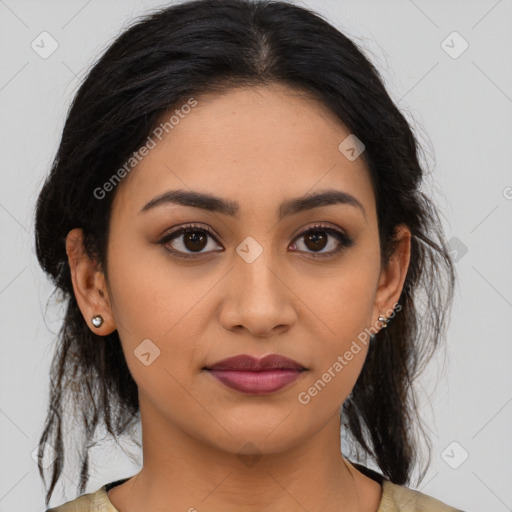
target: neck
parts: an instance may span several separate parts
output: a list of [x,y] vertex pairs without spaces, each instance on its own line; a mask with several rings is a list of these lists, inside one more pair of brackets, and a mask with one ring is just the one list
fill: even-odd
[[[137,512],[144,510],[186,510],[192,512],[206,508],[211,512],[302,512],[312,510],[358,512],[362,510],[357,490],[362,476],[342,457],[340,442],[340,414],[335,414],[326,425],[303,443],[282,451],[263,440],[241,443],[242,449],[238,451],[222,450],[203,440],[190,436],[177,426],[163,420],[156,414],[150,414],[151,421],[144,421],[151,405],[141,402],[144,463],[140,472],[120,487],[124,487],[122,494],[114,488],[108,493],[115,508]],[[125,498],[128,506],[123,506],[120,502]]]

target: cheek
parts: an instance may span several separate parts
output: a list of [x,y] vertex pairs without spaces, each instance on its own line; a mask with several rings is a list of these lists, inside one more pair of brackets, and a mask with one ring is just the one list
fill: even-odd
[[311,289],[308,295],[308,305],[318,318],[317,326],[319,335],[316,337],[314,367],[309,380],[301,389],[305,394],[303,404],[309,400],[313,403],[322,404],[329,409],[328,404],[341,404],[346,398],[355,384],[362,368],[368,351],[369,341],[369,333],[364,329],[369,329],[371,324],[377,276],[375,263],[371,258],[355,255],[344,260],[344,265],[337,269],[326,282]]
[[300,404],[306,405],[315,411],[312,417],[327,419],[328,415],[341,406],[352,390],[359,376],[367,355],[369,346],[369,335],[360,336],[362,332],[354,318],[347,317],[345,322],[340,321],[336,336],[332,336],[328,339],[318,340],[322,343],[315,352],[316,356],[309,377],[303,384],[298,392],[298,400]]
[[172,332],[200,298],[201,286],[193,284],[180,269],[167,260],[159,248],[125,240],[122,244],[113,243],[109,257],[109,278],[111,291],[113,296],[112,307],[116,320],[120,324],[118,329],[130,343],[140,342],[144,338],[154,339],[156,343],[161,341]]
[[338,267],[329,269],[328,273],[317,275],[313,278],[300,278],[299,296],[308,298],[305,302],[310,312],[304,310],[305,317],[315,316],[323,339],[321,346],[325,348],[325,354],[331,354],[341,350],[362,332],[371,325],[376,290],[378,278],[378,265],[368,256],[364,256],[358,251],[347,256]]
[[146,247],[137,249],[136,244],[128,250],[130,243],[126,243],[121,251],[114,243],[109,254],[109,282],[112,295],[112,307],[128,368],[139,388],[157,400],[161,395],[166,402],[172,397],[181,397],[182,387],[193,389],[195,385],[194,377],[204,360],[204,353],[207,348],[200,346],[212,314],[208,293],[215,287],[219,277],[213,273],[209,275],[180,268],[166,260],[165,256]]

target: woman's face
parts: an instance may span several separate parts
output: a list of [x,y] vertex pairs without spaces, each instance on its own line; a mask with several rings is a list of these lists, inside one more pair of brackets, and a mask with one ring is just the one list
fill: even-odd
[[[400,294],[408,261],[406,254],[387,274],[381,269],[375,200],[367,170],[361,157],[354,157],[343,142],[350,134],[333,115],[316,102],[280,85],[235,89],[224,95],[196,98],[197,105],[181,115],[171,130],[118,185],[113,205],[108,247],[108,295],[110,302],[112,327],[118,330],[129,369],[138,386],[143,421],[155,428],[174,428],[206,444],[235,454],[250,450],[247,444],[263,453],[277,453],[310,438],[334,418],[356,382],[368,350],[368,333],[382,327],[377,318],[382,313],[389,315]],[[205,369],[224,359],[244,353],[258,359],[269,354],[279,354],[300,363],[304,371],[276,369],[273,373],[215,372]],[[185,194],[208,195],[208,200],[189,201],[188,205],[165,200],[146,206],[162,194],[178,190]],[[326,201],[295,201],[330,191]],[[220,379],[230,377],[246,390],[235,389]],[[189,232],[168,236],[182,226],[193,224]],[[265,387],[270,383],[283,385],[279,390]]]

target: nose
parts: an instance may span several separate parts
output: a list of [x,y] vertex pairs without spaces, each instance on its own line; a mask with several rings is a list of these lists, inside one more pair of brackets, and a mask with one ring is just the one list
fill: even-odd
[[286,278],[273,261],[267,258],[264,251],[254,262],[248,263],[241,258],[235,260],[234,267],[229,274],[229,280],[225,283],[226,293],[220,315],[220,321],[224,328],[233,331],[247,329],[253,336],[262,337],[272,336],[281,331],[287,330],[296,321],[297,315],[293,299],[297,300],[292,290],[292,284],[286,282]]

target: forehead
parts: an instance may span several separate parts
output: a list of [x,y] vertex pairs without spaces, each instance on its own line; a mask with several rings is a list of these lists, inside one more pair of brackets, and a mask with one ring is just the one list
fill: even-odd
[[287,198],[301,196],[319,189],[336,188],[356,196],[368,211],[372,211],[374,198],[368,172],[362,158],[348,159],[338,147],[351,133],[334,114],[317,101],[301,92],[282,85],[273,84],[269,86],[236,88],[221,94],[196,97],[196,107],[180,110],[179,105],[161,117],[164,124],[178,110],[180,115],[175,115],[161,139],[153,137],[155,144],[138,164],[121,182],[116,192],[115,207],[138,211],[150,199],[166,190],[183,189],[212,193],[218,196],[236,200],[241,206],[241,214],[246,209],[268,211]]

